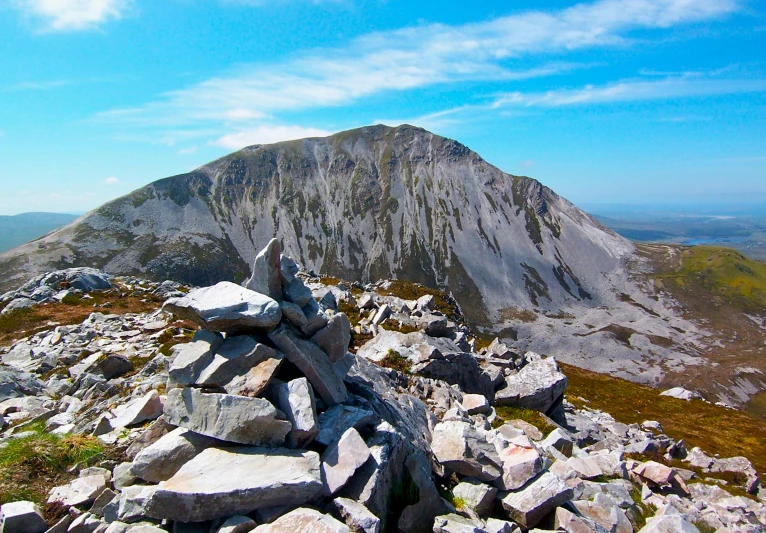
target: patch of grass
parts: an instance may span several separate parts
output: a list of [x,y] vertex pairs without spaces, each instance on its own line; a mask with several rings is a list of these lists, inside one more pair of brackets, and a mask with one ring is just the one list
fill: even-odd
[[462,315],[459,310],[457,303],[446,293],[440,290],[428,287],[415,283],[399,280],[392,280],[388,282],[388,288],[379,287],[376,289],[379,294],[386,296],[395,296],[407,300],[416,300],[421,297],[427,295],[433,295],[435,302],[434,309],[439,311],[446,316],[452,321],[458,323],[463,323]]
[[522,420],[536,427],[545,435],[557,428],[552,424],[539,412],[532,409],[514,406],[496,406],[497,419],[492,423],[492,427],[501,427],[506,421],[517,420]]
[[695,527],[702,533],[715,533],[716,529],[715,527],[711,526],[702,520],[696,520],[692,522]]
[[411,368],[411,362],[405,357],[398,352],[392,349],[389,349],[385,356],[378,364],[380,366],[393,369],[403,373],[409,373]]
[[[749,459],[760,474],[766,472],[766,423],[752,418],[744,413],[696,400],[687,401],[660,395],[659,390],[622,379],[589,371],[561,363],[562,370],[570,380],[566,398],[578,407],[586,407],[606,411],[623,423],[640,423],[646,420],[656,420],[660,422],[668,435],[677,440],[684,439],[689,448],[697,446],[710,455],[719,454],[723,457],[743,456]],[[577,398],[588,398],[587,404]]]
[[99,440],[90,436],[76,435],[60,436],[45,432],[44,424],[40,423],[28,428],[35,433],[26,437],[9,441],[5,447],[0,450],[0,504],[21,500],[30,500],[42,505],[47,498],[48,493],[52,487],[67,483],[77,475],[68,471],[74,466],[89,464],[93,461],[114,455],[114,451],[109,449]]
[[634,485],[630,492],[631,497],[638,511],[637,516],[632,521],[635,531],[638,531],[645,526],[647,517],[655,516],[654,515],[657,509],[654,505],[644,503],[641,496],[641,489],[635,486]]
[[[12,344],[16,339],[32,335],[41,331],[51,329],[51,324],[60,325],[67,325],[78,324],[85,320],[92,312],[127,313],[147,313],[152,312],[159,308],[163,300],[151,294],[142,294],[141,297],[120,294],[113,291],[92,292],[90,299],[79,299],[79,303],[75,304],[71,299],[69,304],[57,302],[36,305],[30,308],[15,310],[4,315],[0,315],[0,346],[6,346]],[[110,302],[112,306],[109,310],[92,306]]]
[[405,323],[400,321],[390,319],[385,322],[384,328],[389,330],[396,331],[403,334],[407,334],[420,331],[420,329],[416,326]]
[[530,310],[513,307],[506,307],[499,310],[500,320],[511,320],[520,321],[526,323],[531,323],[537,321],[537,314]]

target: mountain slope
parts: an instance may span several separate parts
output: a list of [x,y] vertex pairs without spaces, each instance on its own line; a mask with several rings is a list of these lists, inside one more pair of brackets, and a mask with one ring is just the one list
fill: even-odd
[[[706,364],[700,340],[706,333],[682,316],[665,296],[657,294],[647,274],[650,261],[636,253],[633,245],[533,179],[505,174],[459,143],[410,126],[371,126],[326,137],[249,147],[188,173],[160,180],[96,209],[74,224],[0,256],[3,288],[11,288],[35,273],[75,265],[87,265],[113,272],[205,285],[222,280],[244,281],[254,256],[274,235],[282,240],[287,253],[320,274],[364,282],[385,278],[404,279],[451,291],[473,327],[515,341],[517,348],[539,351],[583,367],[655,385],[676,370]],[[727,386],[725,375],[710,390]]]
[[9,216],[0,216],[0,252],[6,251],[61,227],[77,219],[76,215],[56,213],[32,212]]

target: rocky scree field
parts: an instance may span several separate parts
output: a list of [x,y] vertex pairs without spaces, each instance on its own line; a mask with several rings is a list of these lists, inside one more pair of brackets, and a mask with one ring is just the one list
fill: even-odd
[[[0,439],[0,523],[3,531],[111,532],[160,533],[173,531],[262,532],[433,531],[437,532],[590,531],[766,531],[766,513],[758,474],[764,472],[764,424],[705,401],[652,395],[652,389],[614,378],[560,366],[553,358],[517,351],[498,340],[481,342],[464,322],[458,304],[445,293],[398,281],[364,285],[307,276],[273,239],[257,256],[245,287],[226,282],[191,290],[177,283],[114,277],[93,269],[71,269],[40,276],[4,297],[0,407],[3,429]],[[17,318],[32,311],[38,319],[28,326]],[[735,423],[704,429],[730,415]],[[697,410],[696,427],[688,418]]]

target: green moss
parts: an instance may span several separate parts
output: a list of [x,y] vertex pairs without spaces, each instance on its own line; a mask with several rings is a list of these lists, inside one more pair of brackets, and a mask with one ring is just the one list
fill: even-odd
[[550,423],[546,417],[541,413],[532,409],[514,406],[496,406],[497,417],[502,422],[493,422],[493,428],[497,423],[497,428],[509,420],[522,420],[536,427],[545,435],[556,429],[556,426]]

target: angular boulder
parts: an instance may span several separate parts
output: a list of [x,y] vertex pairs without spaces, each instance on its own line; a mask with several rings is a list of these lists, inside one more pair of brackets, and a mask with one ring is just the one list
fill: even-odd
[[3,504],[0,508],[0,533],[41,533],[49,529],[41,509],[37,505],[30,501],[16,501]]
[[186,388],[169,390],[165,408],[165,417],[168,423],[186,428],[200,434],[226,441],[244,444],[273,446],[282,444],[291,428],[290,422],[277,418],[281,415],[274,406],[265,399],[214,393],[204,393],[197,389]]
[[180,346],[168,369],[169,384],[185,386],[194,383],[201,370],[211,361],[216,351],[223,343],[223,338],[220,334],[206,330],[199,330],[194,335],[192,342]]
[[282,516],[272,523],[259,526],[253,530],[253,533],[349,533],[349,529],[346,525],[331,517],[323,514],[313,509],[305,508],[298,508]]
[[163,305],[163,309],[181,318],[190,320],[204,328],[213,331],[231,333],[243,333],[270,330],[277,326],[282,316],[281,309],[277,301],[267,296],[240,286],[230,282],[221,282],[213,286],[194,290],[184,297],[168,299]]
[[131,468],[131,473],[135,476],[149,482],[157,483],[169,479],[187,462],[206,449],[220,443],[215,439],[195,433],[185,428],[178,427],[138,453],[134,459]]
[[453,493],[454,497],[462,501],[463,505],[478,515],[484,517],[489,516],[492,512],[498,489],[474,479],[470,478],[466,478],[453,488]]
[[246,287],[251,290],[270,297],[276,301],[282,301],[282,285],[280,259],[281,247],[280,242],[276,239],[271,239],[264,249],[259,252],[254,261],[251,278],[246,282]]
[[262,508],[301,505],[321,497],[322,489],[319,455],[314,452],[250,447],[233,448],[208,448],[183,466],[172,478],[157,485],[144,505],[146,515],[154,518],[186,522],[196,522],[237,515],[245,515]]
[[565,375],[561,373],[554,358],[548,358],[532,361],[525,366],[517,373],[506,377],[505,386],[495,393],[495,404],[500,405],[510,405],[528,408],[545,413],[560,399],[566,389],[568,381]]
[[343,313],[335,313],[329,320],[327,325],[313,336],[311,340],[325,352],[329,358],[331,362],[335,363],[345,356],[347,352],[351,338],[351,333],[350,322],[347,316]]
[[268,350],[271,356],[257,364],[245,373],[237,376],[223,386],[227,393],[235,395],[251,397],[258,397],[266,388],[269,384],[271,380],[277,373],[284,359],[284,355],[280,352],[268,348],[264,345],[259,345]]
[[317,393],[328,406],[345,401],[348,395],[346,387],[342,380],[336,373],[332,363],[326,354],[317,346],[313,343],[300,338],[292,327],[284,324],[269,333],[269,338],[285,355],[287,359],[297,367],[309,380]]
[[216,351],[212,358],[201,371],[195,381],[196,386],[224,386],[237,377],[245,374],[258,364],[266,360],[277,356],[276,351],[269,347],[260,343],[250,335],[239,335],[237,336],[229,336]]
[[520,488],[544,469],[542,458],[526,436],[522,436],[512,440],[507,447],[499,451],[499,456],[502,463],[503,474],[497,481],[498,487],[504,490],[514,490]]
[[502,506],[511,518],[523,527],[528,529],[537,525],[542,518],[564,502],[570,500],[573,495],[573,489],[556,475],[547,471],[519,490],[500,495]]
[[319,432],[314,394],[310,384],[306,378],[299,378],[286,383],[281,383],[277,389],[278,408],[283,411],[292,425],[292,428],[288,435],[288,445],[292,448],[305,448]]
[[365,442],[354,428],[349,428],[338,441],[327,449],[322,456],[322,476],[326,494],[333,494],[343,487],[360,466],[364,464],[370,456],[370,450]]
[[487,441],[485,436],[476,429],[470,423],[458,420],[452,420],[437,424],[433,431],[432,450],[436,458],[443,466],[462,475],[472,477],[482,481],[494,481],[502,475],[502,462],[494,446]]
[[159,417],[163,411],[163,402],[156,390],[152,390],[142,397],[135,399],[124,405],[114,409],[113,413],[116,417],[110,421],[111,427],[116,429],[131,426],[149,420],[153,420]]
[[358,430],[367,425],[374,423],[377,417],[373,411],[359,407],[344,405],[334,405],[319,415],[318,419],[319,431],[316,441],[325,446],[329,446],[335,442],[350,428],[355,428]]
[[380,533],[380,520],[363,505],[351,499],[345,498],[336,498],[333,503],[352,533]]

